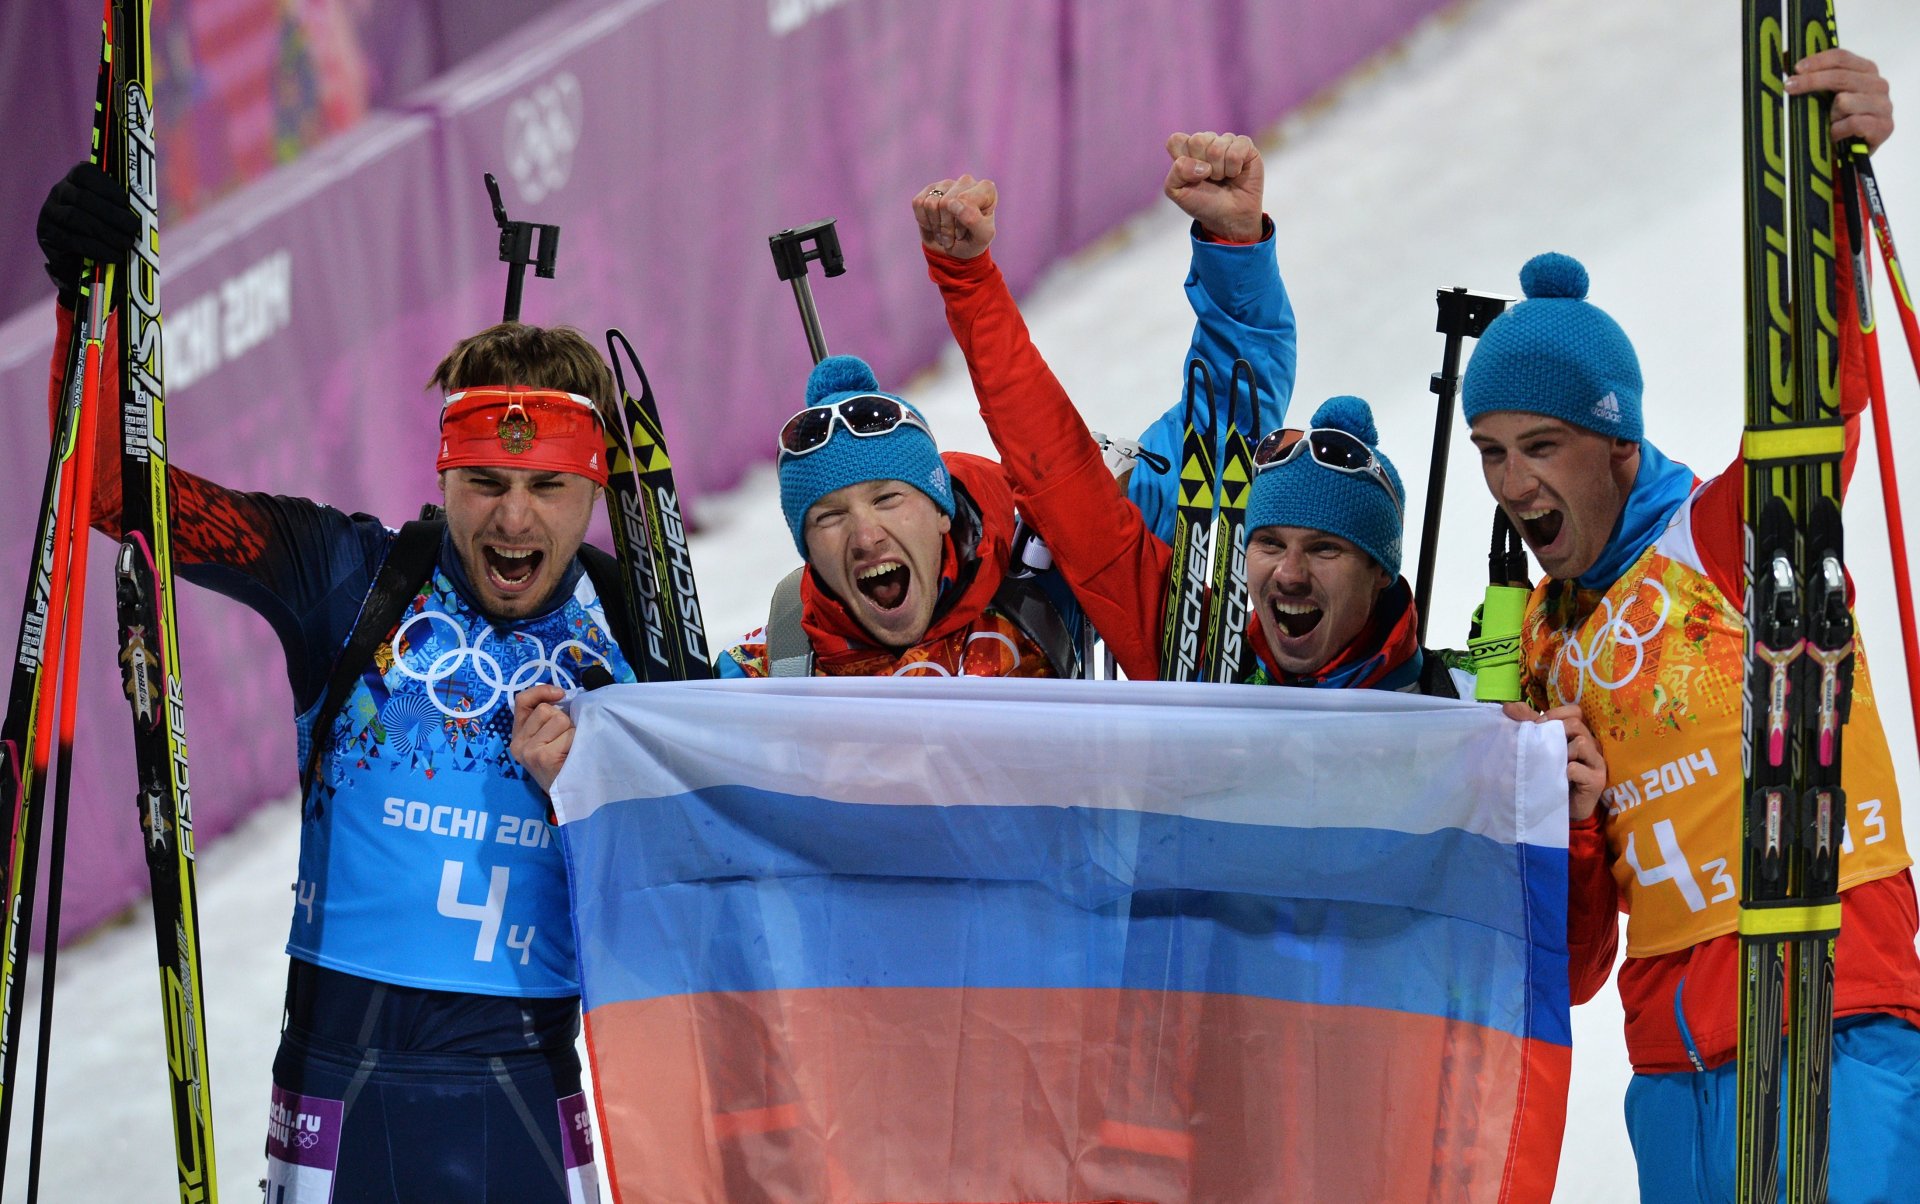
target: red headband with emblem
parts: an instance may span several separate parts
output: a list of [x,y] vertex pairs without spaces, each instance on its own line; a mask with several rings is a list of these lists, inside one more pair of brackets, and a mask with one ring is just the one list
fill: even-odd
[[605,444],[597,408],[589,398],[568,392],[521,386],[483,386],[449,393],[441,414],[442,443],[435,470],[470,466],[558,471],[581,475],[604,487],[608,483]]

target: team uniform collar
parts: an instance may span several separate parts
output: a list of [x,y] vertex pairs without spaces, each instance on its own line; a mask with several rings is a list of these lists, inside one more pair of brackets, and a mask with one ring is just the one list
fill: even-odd
[[1581,589],[1607,590],[1662,532],[1698,483],[1690,468],[1665,456],[1651,441],[1641,440],[1637,474],[1627,500],[1605,547],[1594,565],[1576,579]]

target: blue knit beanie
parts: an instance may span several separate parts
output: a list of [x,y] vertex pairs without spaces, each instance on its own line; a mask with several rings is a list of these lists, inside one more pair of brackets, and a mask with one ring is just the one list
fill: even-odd
[[1248,506],[1247,525],[1250,532],[1266,526],[1284,525],[1320,530],[1345,538],[1370,555],[1392,577],[1399,576],[1405,491],[1395,468],[1378,449],[1378,434],[1368,403],[1356,396],[1336,396],[1325,401],[1313,415],[1312,426],[1347,431],[1371,448],[1395,491],[1391,499],[1378,479],[1367,473],[1343,471],[1321,465],[1305,450],[1290,461],[1256,473]]
[[[778,467],[782,509],[800,555],[807,556],[803,525],[807,513],[822,497],[846,486],[876,480],[900,480],[924,493],[950,518],[955,511],[950,477],[931,436],[916,427],[902,425],[883,435],[856,438],[843,425],[835,424],[825,445],[800,456],[780,455]],[[855,356],[837,355],[825,358],[814,367],[807,383],[806,407],[831,406],[860,394],[877,394],[897,400],[918,415],[919,411],[894,394],[881,393],[870,366]]]
[[1600,434],[1639,442],[1642,438],[1642,376],[1633,346],[1620,326],[1601,309],[1585,301],[1590,283],[1584,266],[1569,256],[1550,252],[1533,257],[1521,268],[1520,279],[1526,298],[1489,324],[1471,358],[1463,383],[1463,412],[1470,425],[1481,413],[1516,411],[1546,415]]

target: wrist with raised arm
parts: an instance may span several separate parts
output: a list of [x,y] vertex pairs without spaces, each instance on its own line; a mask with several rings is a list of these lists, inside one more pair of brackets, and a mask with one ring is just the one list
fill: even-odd
[[1254,245],[1268,240],[1274,236],[1274,226],[1271,218],[1262,213],[1256,221],[1231,222],[1215,229],[1196,219],[1194,223],[1194,236],[1204,241],[1226,245]]

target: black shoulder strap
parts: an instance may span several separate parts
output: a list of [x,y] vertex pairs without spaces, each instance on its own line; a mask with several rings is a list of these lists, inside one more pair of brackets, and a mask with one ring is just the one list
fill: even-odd
[[622,570],[616,557],[597,547],[583,542],[577,552],[600,600],[613,638],[629,665],[637,670],[642,663],[638,653],[642,646],[634,619],[624,602]]
[[1083,676],[1078,642],[1068,622],[1035,576],[1008,574],[1002,581],[992,600],[991,606],[1007,617],[1016,627],[1039,647],[1056,677],[1075,678]]
[[323,700],[311,730],[311,744],[301,781],[303,799],[309,793],[331,739],[331,728],[361,671],[367,666],[381,640],[390,632],[432,571],[445,528],[444,518],[423,518],[406,523],[395,537],[357,616],[353,630],[333,664]]
[[1418,692],[1424,696],[1456,699],[1460,697],[1458,689],[1452,675],[1447,657],[1437,650],[1422,648],[1422,664],[1418,680]]

